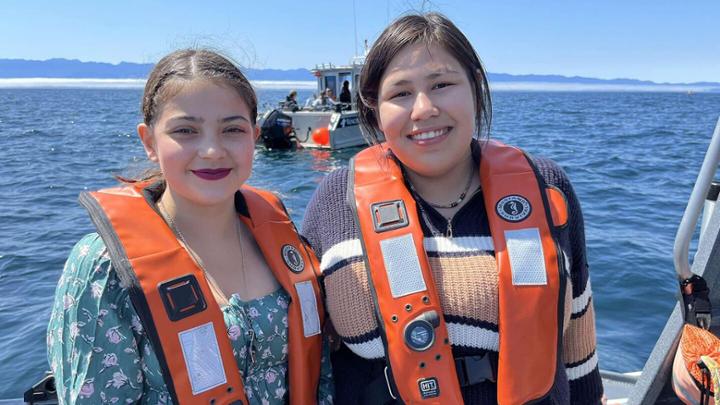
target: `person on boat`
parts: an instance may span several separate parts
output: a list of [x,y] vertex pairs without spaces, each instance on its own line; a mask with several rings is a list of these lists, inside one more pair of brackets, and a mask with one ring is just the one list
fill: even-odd
[[88,210],[98,232],[83,237],[72,249],[58,284],[47,333],[48,355],[61,404],[137,403],[150,404],[242,403],[247,404],[332,404],[333,386],[327,347],[322,341],[323,308],[314,268],[317,260],[301,241],[281,203],[273,194],[243,184],[251,174],[254,144],[259,132],[256,123],[257,99],[251,84],[232,62],[211,50],[179,50],[162,58],[149,75],[142,102],[143,122],[136,128],[149,160],[159,165],[159,171],[136,180],[124,179],[120,187],[81,194],[80,201]]
[[326,95],[326,91],[322,91],[317,98],[313,101],[312,105],[313,109],[317,109],[316,110],[325,108],[328,104],[328,99]]
[[333,108],[337,104],[334,100],[331,89],[327,88],[321,92],[319,97],[314,101],[312,105],[314,110],[323,110]]
[[[452,22],[439,13],[403,16],[389,25],[375,42],[362,69],[357,107],[364,133],[376,144],[358,153],[347,168],[335,170],[322,181],[307,207],[301,232],[320,256],[327,310],[341,344],[332,355],[337,402],[351,404],[417,403],[427,400],[436,403],[494,404],[499,403],[598,404],[604,392],[597,364],[595,326],[581,208],[565,172],[552,161],[488,139],[492,110],[486,73],[470,42]],[[381,133],[387,142],[377,144]]]
[[292,90],[286,97],[283,107],[283,109],[292,111],[296,111],[300,109],[300,108],[297,101],[297,92],[296,90]]
[[348,104],[352,102],[351,91],[350,93],[349,84],[350,84],[348,80],[345,80],[343,83],[341,92],[339,97],[339,101],[342,103],[346,103]]
[[337,102],[336,98],[332,89],[328,88],[326,88],[325,93],[325,97],[327,98],[328,102],[332,104],[333,105],[337,103]]
[[313,106],[313,105],[318,98],[316,94],[314,93],[306,99],[304,106],[304,108],[312,108]]
[[325,92],[325,99],[326,103],[325,105],[331,109],[338,111],[339,111],[338,108],[341,107],[341,104],[337,99],[334,94],[332,89],[328,88],[327,88]]

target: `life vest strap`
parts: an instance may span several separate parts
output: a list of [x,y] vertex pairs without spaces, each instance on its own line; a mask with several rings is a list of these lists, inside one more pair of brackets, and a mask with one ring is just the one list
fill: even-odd
[[460,386],[465,387],[486,381],[497,382],[497,361],[494,362],[489,352],[483,355],[459,357],[455,359],[456,370]]
[[[497,358],[489,353],[483,355],[459,357],[455,358],[455,365],[459,383],[462,388],[484,382],[497,382]],[[361,404],[365,405],[386,404],[394,403],[397,399],[397,393],[392,391],[391,372],[386,365],[382,372],[367,385],[361,400]]]
[[386,365],[381,373],[381,374],[370,382],[365,389],[361,397],[360,404],[365,405],[383,405],[396,403],[397,399],[397,393],[392,392],[392,386],[391,381],[392,379],[391,372]]
[[685,322],[694,325],[698,326],[704,329],[710,329],[712,306],[709,297],[710,292],[706,282],[701,276],[693,274],[691,277],[680,281],[680,287],[684,305],[685,315]]

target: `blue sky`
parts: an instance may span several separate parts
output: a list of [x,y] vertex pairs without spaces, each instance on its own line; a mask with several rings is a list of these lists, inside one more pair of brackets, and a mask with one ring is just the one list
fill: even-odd
[[[316,1],[258,1],[226,0],[188,1],[2,0],[0,11],[0,58],[46,59],[56,57],[105,62],[153,62],[172,49],[188,46],[210,46],[223,50],[241,63],[256,68],[308,68],[323,62],[346,63],[355,52],[355,36],[352,0]],[[508,1],[433,1],[427,8],[445,13],[467,34],[489,71],[498,73],[575,75],[602,78],[629,78],[666,82],[720,81],[720,0],[671,1],[667,0],[542,1],[512,0]],[[372,42],[391,19],[413,8],[419,8],[423,2],[406,0],[355,0],[358,46],[366,39]]]

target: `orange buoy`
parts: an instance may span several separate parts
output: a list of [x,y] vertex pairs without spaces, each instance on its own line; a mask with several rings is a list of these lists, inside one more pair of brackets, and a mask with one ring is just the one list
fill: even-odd
[[328,128],[324,127],[322,128],[318,128],[313,131],[312,135],[312,139],[316,144],[323,145],[328,145],[330,136]]

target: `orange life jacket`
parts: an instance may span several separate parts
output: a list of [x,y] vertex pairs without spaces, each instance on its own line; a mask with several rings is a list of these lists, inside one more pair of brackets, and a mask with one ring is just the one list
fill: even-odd
[[[482,146],[480,177],[494,246],[499,278],[499,355],[497,375],[499,404],[522,404],[545,397],[554,384],[561,342],[565,287],[564,267],[554,233],[567,222],[567,209],[564,197],[558,189],[548,187],[522,151],[491,140]],[[386,355],[388,387],[393,397],[398,395],[404,403],[461,404],[463,399],[440,302],[423,244],[423,235],[414,199],[404,184],[401,168],[387,153],[382,144],[360,151],[351,162],[348,199],[360,228],[367,269]]]
[[[80,201],[86,208],[106,245],[114,267],[121,278],[126,277],[130,282],[130,297],[157,355],[167,387],[175,404],[248,404],[241,377],[234,357],[221,310],[215,300],[203,271],[179,242],[172,230],[154,208],[142,186],[126,186],[80,194]],[[316,257],[301,241],[281,202],[272,193],[243,186],[236,198],[236,206],[242,202],[249,215],[240,215],[240,219],[249,227],[275,277],[291,298],[288,310],[289,344],[289,395],[291,404],[312,404],[317,402],[322,342],[321,334],[324,312],[316,275],[318,266]]]

